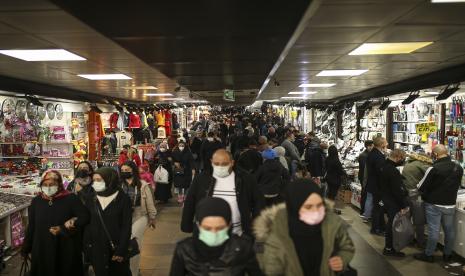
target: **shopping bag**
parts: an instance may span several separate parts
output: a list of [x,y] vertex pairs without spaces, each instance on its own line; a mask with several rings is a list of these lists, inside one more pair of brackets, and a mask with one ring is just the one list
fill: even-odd
[[414,229],[410,217],[410,213],[401,214],[399,211],[395,216],[393,222],[392,228],[393,238],[393,246],[396,251],[400,251],[412,242],[414,238]]

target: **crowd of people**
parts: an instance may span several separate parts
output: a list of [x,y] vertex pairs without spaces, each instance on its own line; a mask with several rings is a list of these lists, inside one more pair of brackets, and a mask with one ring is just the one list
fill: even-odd
[[[153,160],[142,160],[130,145],[121,152],[118,170],[107,168],[94,169],[90,163],[82,162],[77,168],[74,180],[65,189],[59,171],[46,171],[40,184],[42,192],[33,200],[29,210],[29,222],[22,254],[32,260],[31,275],[87,275],[90,266],[96,275],[139,275],[139,253],[145,230],[155,227],[156,205],[168,202],[174,191],[182,209],[180,230],[193,235],[177,243],[169,275],[286,275],[290,276],[333,275],[353,270],[349,265],[355,250],[346,225],[335,212],[333,202],[346,176],[335,145],[329,146],[312,132],[305,134],[293,126],[284,124],[279,117],[250,114],[215,114],[208,119],[203,117],[186,129],[157,144]],[[432,261],[432,254],[435,250],[441,224],[445,230],[444,258],[449,260],[454,239],[453,221],[455,201],[463,172],[448,156],[445,146],[436,146],[433,151],[434,164],[427,156],[411,155],[401,174],[399,168],[407,157],[402,150],[386,151],[386,139],[378,137],[365,143],[366,150],[359,157],[359,180],[362,185],[361,219],[372,224],[372,233],[386,237],[385,255],[402,257],[402,253],[393,248],[392,224],[396,213],[413,213],[417,242],[425,246],[424,252],[416,256],[419,260]],[[425,245],[424,223],[428,225],[428,238]]]

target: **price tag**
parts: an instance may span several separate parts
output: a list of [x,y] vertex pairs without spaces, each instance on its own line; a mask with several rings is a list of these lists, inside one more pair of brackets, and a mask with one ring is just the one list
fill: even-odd
[[428,134],[437,132],[437,126],[435,122],[432,122],[428,123],[424,123],[416,124],[416,133],[422,135],[426,135]]

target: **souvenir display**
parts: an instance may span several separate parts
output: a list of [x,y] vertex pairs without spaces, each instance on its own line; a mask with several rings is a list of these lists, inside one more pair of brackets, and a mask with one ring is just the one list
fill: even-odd
[[38,114],[38,107],[31,102],[29,102],[28,101],[26,110],[28,119],[32,119],[31,120],[36,118]]
[[49,119],[52,120],[55,118],[55,108],[54,104],[50,103],[48,103],[46,107],[47,113]]
[[44,106],[38,106],[37,109],[37,113],[39,120],[44,120],[46,116],[46,110]]
[[336,116],[335,112],[329,110],[325,110],[321,111],[316,109],[315,116],[315,131],[317,135],[321,140],[326,142],[329,144],[334,144],[336,141]]
[[25,101],[21,100],[19,100],[18,102],[17,100],[15,112],[17,117],[20,119],[24,120],[25,119],[26,111],[26,107],[27,103]]
[[379,110],[379,107],[372,107],[372,108],[363,112],[363,114],[360,114],[360,123],[359,140],[364,141],[368,140],[372,140],[378,136],[386,137],[386,111]]
[[2,104],[2,111],[3,115],[5,118],[9,118],[15,114],[15,102],[13,99],[9,98],[8,98],[4,100]]
[[61,104],[57,104],[55,107],[56,117],[59,121],[60,120],[63,118],[63,108]]

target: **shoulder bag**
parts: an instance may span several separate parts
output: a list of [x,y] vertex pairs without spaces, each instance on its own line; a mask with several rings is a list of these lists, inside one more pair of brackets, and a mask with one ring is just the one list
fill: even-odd
[[[139,254],[140,254],[140,249],[136,238],[135,237],[131,239],[129,243],[127,255],[121,257],[125,257],[129,259]],[[95,201],[95,208],[104,231],[110,243],[110,245],[113,251],[116,251],[116,247],[108,231],[105,223],[102,216],[99,208],[96,203]]]

